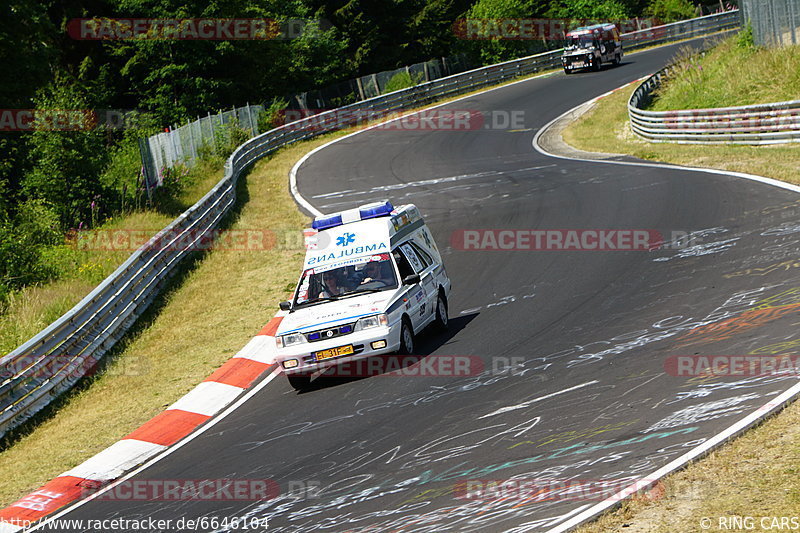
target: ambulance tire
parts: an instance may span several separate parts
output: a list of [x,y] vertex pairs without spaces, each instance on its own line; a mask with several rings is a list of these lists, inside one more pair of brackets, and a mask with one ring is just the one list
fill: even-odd
[[408,318],[405,316],[402,320],[402,324],[400,334],[400,347],[397,354],[404,355],[409,355],[413,354],[415,341],[413,329]]
[[447,302],[444,294],[440,291],[438,295],[435,312],[434,329],[439,332],[443,332],[447,331],[449,322]]

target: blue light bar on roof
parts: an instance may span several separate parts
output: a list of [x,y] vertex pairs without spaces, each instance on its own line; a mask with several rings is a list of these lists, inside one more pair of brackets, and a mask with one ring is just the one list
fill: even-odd
[[318,230],[322,230],[337,226],[342,225],[342,218],[340,213],[331,215],[327,215],[316,217],[312,223],[312,228]]
[[393,205],[387,200],[386,200],[364,205],[359,207],[360,219],[362,220],[384,216],[388,216],[394,209]]
[[390,215],[394,208],[388,200],[363,205],[358,208],[335,214],[316,217],[312,223],[312,228],[319,231],[352,222]]

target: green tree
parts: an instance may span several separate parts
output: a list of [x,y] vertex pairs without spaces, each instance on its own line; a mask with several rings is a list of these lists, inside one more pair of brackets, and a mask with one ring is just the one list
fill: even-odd
[[[77,81],[61,73],[53,83],[41,91],[35,100],[36,108],[40,110],[53,110],[53,115],[45,114],[45,119],[37,119],[34,132],[29,135],[29,157],[32,162],[32,170],[23,178],[23,191],[27,197],[41,200],[55,207],[64,228],[90,222],[93,209],[92,202],[103,207],[105,191],[100,182],[100,176],[108,158],[103,130],[88,124],[74,121],[65,126],[56,122],[64,117],[64,111],[68,110],[72,119],[74,110],[91,110],[90,99],[85,88]],[[50,121],[51,115],[56,120]]]
[[[110,41],[103,44],[108,53],[119,66],[119,73],[139,106],[155,113],[163,125],[180,123],[208,112],[305,90],[329,83],[348,74],[343,57],[344,44],[336,28],[326,28],[310,23],[300,35],[290,35],[268,40],[207,40],[139,39]],[[266,18],[282,22],[301,19],[310,21],[318,16],[305,2],[299,0],[250,2],[243,0],[222,0],[211,3],[181,0],[112,0],[120,13],[134,13],[142,17],[167,18]]]
[[[57,59],[57,49],[53,44],[53,36],[57,33],[48,16],[46,3],[21,0],[6,0],[0,3],[0,19],[3,23],[0,27],[0,63],[4,70],[3,80],[0,84],[0,106],[6,110],[31,108],[36,90],[50,80],[50,67]],[[0,132],[0,219],[5,219],[2,213],[9,210],[17,203],[21,177],[28,169],[26,156],[25,133],[16,131]],[[4,118],[11,118],[10,114]]]
[[27,285],[47,280],[55,275],[55,271],[42,256],[44,248],[58,243],[61,239],[58,216],[53,208],[45,202],[37,200],[24,202],[20,207],[13,221],[6,218],[0,219],[0,307],[4,301],[9,291],[21,288]]
[[600,1],[586,0],[554,0],[546,16],[556,18],[579,19],[592,19],[600,21],[612,21],[626,18],[631,15],[629,5],[620,0],[604,0]]
[[[479,0],[472,5],[466,15],[466,29],[463,29],[464,40],[460,48],[464,50],[476,60],[484,64],[496,63],[521,57],[545,50],[548,44],[545,39],[506,39],[500,30],[503,22],[507,20],[536,18],[541,16],[548,5],[543,1],[535,0]],[[470,31],[469,24],[475,29]]]
[[653,17],[664,23],[668,23],[695,17],[695,6],[688,0],[652,0],[646,9],[645,14]]

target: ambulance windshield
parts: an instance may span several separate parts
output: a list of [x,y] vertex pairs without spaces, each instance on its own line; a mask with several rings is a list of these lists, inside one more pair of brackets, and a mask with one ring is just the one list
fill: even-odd
[[310,268],[303,272],[296,292],[295,305],[302,305],[331,300],[336,300],[355,295],[397,288],[398,284],[394,265],[389,254],[379,254],[332,264],[321,267]]

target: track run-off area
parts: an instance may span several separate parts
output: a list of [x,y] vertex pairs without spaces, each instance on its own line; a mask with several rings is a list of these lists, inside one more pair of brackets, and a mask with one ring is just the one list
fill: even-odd
[[[434,234],[452,282],[449,332],[420,334],[416,349],[424,359],[467,357],[472,366],[466,374],[376,376],[359,379],[321,377],[309,391],[297,394],[282,376],[269,375],[214,423],[127,480],[268,479],[280,487],[276,498],[258,501],[232,498],[198,501],[123,500],[97,497],[57,513],[57,519],[219,519],[215,526],[197,530],[241,531],[221,519],[262,520],[270,532],[353,531],[558,531],[584,520],[614,499],[614,493],[713,443],[717,435],[787,400],[798,374],[751,371],[738,376],[704,372],[707,355],[749,361],[756,357],[800,353],[800,204],[793,190],[738,177],[673,168],[565,160],[535,151],[532,139],[545,124],[577,105],[661,68],[683,44],[632,54],[618,67],[566,76],[561,73],[534,78],[463,98],[436,108],[483,116],[479,125],[469,129],[381,127],[358,132],[316,150],[296,170],[296,191],[316,210],[329,213],[388,198],[396,205],[415,203]],[[569,249],[562,240],[529,247],[521,235],[535,231],[567,237],[568,232],[644,232],[664,238],[656,249]],[[685,498],[704,498],[706,487],[687,487]],[[493,246],[491,237],[503,231],[515,238]],[[489,490],[506,481],[506,493]]]

